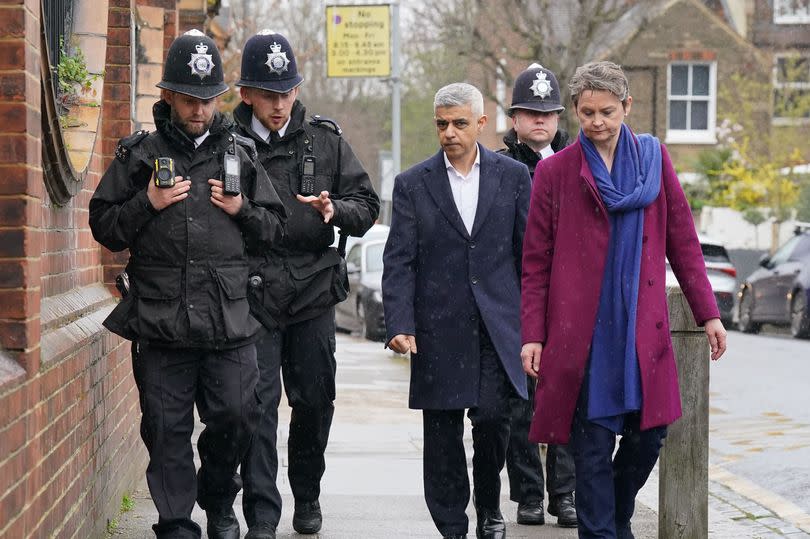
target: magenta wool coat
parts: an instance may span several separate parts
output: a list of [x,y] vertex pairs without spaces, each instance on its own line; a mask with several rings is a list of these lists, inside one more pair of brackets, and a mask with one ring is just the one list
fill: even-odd
[[[568,442],[576,403],[584,377],[594,330],[609,239],[609,219],[578,139],[574,144],[538,164],[535,173],[523,250],[521,314],[523,343],[542,342],[543,346],[534,405],[535,409],[529,436],[530,441],[561,444]],[[675,361],[670,338],[665,285],[665,262],[668,257],[698,324],[720,316],[706,273],[705,265],[689,206],[666,150],[662,145],[662,185],[657,199],[644,210],[644,221],[636,330],[642,392],[641,429],[671,424],[682,414]]]

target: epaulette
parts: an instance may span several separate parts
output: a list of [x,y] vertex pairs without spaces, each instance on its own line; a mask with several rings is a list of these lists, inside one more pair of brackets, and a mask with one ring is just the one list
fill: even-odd
[[132,148],[141,142],[150,132],[142,129],[135,132],[129,136],[120,139],[119,143],[115,151],[116,158],[124,164],[128,161]]
[[342,136],[342,131],[339,125],[333,120],[329,118],[323,117],[319,115],[313,115],[309,122],[313,126],[321,126],[330,128],[338,137]]
[[258,155],[255,143],[253,139],[239,135],[235,133],[230,133],[236,143],[246,148],[248,154],[252,160],[256,160]]

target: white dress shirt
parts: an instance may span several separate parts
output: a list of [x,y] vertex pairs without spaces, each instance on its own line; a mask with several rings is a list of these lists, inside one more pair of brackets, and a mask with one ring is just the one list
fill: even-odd
[[[253,114],[251,122],[251,127],[254,132],[261,137],[264,141],[269,142],[270,136],[271,131],[263,125],[259,119]],[[288,118],[287,122],[282,127],[278,132],[278,137],[283,137],[289,125],[291,118]]]
[[549,157],[555,153],[550,144],[549,144],[539,152],[540,157],[541,159],[545,159]]
[[194,141],[195,149],[199,147],[208,136],[209,136],[210,132],[209,130],[205,130],[207,131],[199,137],[195,138]]
[[476,157],[473,165],[469,173],[465,176],[458,172],[449,160],[445,152],[444,157],[448,178],[456,206],[467,230],[471,234],[475,218],[478,201],[480,177],[480,152],[476,144]]

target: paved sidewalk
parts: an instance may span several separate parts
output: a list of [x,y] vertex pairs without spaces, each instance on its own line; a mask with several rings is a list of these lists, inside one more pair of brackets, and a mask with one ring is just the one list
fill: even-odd
[[[321,502],[324,518],[323,530],[316,537],[331,539],[435,538],[439,536],[431,520],[422,495],[422,472],[421,459],[422,437],[421,413],[407,409],[408,369],[406,361],[382,349],[382,345],[338,334],[338,381],[336,411],[327,456],[327,469],[323,480]],[[731,496],[726,492],[718,492],[713,483],[710,505],[710,537],[720,539],[783,536],[793,530],[749,519],[742,511],[730,511],[735,504],[724,501]],[[117,539],[145,539],[153,537],[151,526],[158,518],[144,481],[134,496],[135,508],[120,516],[113,537]],[[284,507],[278,531],[278,539],[300,537],[291,528],[293,502],[287,479],[286,445],[289,410],[284,402],[280,411],[280,456],[279,487],[283,495]],[[507,538],[577,538],[576,530],[557,527],[555,518],[547,515],[547,524],[543,526],[522,526],[515,523],[516,505],[503,496],[502,511],[507,521]],[[633,527],[637,539],[657,538],[657,473],[649,482],[641,492]],[[205,513],[197,508],[192,516],[205,530]],[[246,528],[241,513],[241,497],[234,503],[245,534]],[[474,510],[469,506],[468,511],[471,520],[470,537],[474,537]],[[504,472],[502,492],[508,493],[508,482]],[[472,453],[467,429],[468,461]],[[791,534],[792,538],[810,536]]]

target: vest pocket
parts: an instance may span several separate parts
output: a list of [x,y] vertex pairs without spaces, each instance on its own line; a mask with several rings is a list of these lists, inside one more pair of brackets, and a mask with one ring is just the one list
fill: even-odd
[[230,341],[242,339],[252,336],[259,327],[258,322],[251,316],[247,297],[248,277],[248,265],[231,266],[219,267],[215,269],[219,286],[222,314],[222,326],[226,339]]
[[152,266],[142,266],[135,272],[134,291],[137,298],[137,332],[140,338],[166,342],[172,342],[179,339],[178,333],[181,299],[181,268]]

